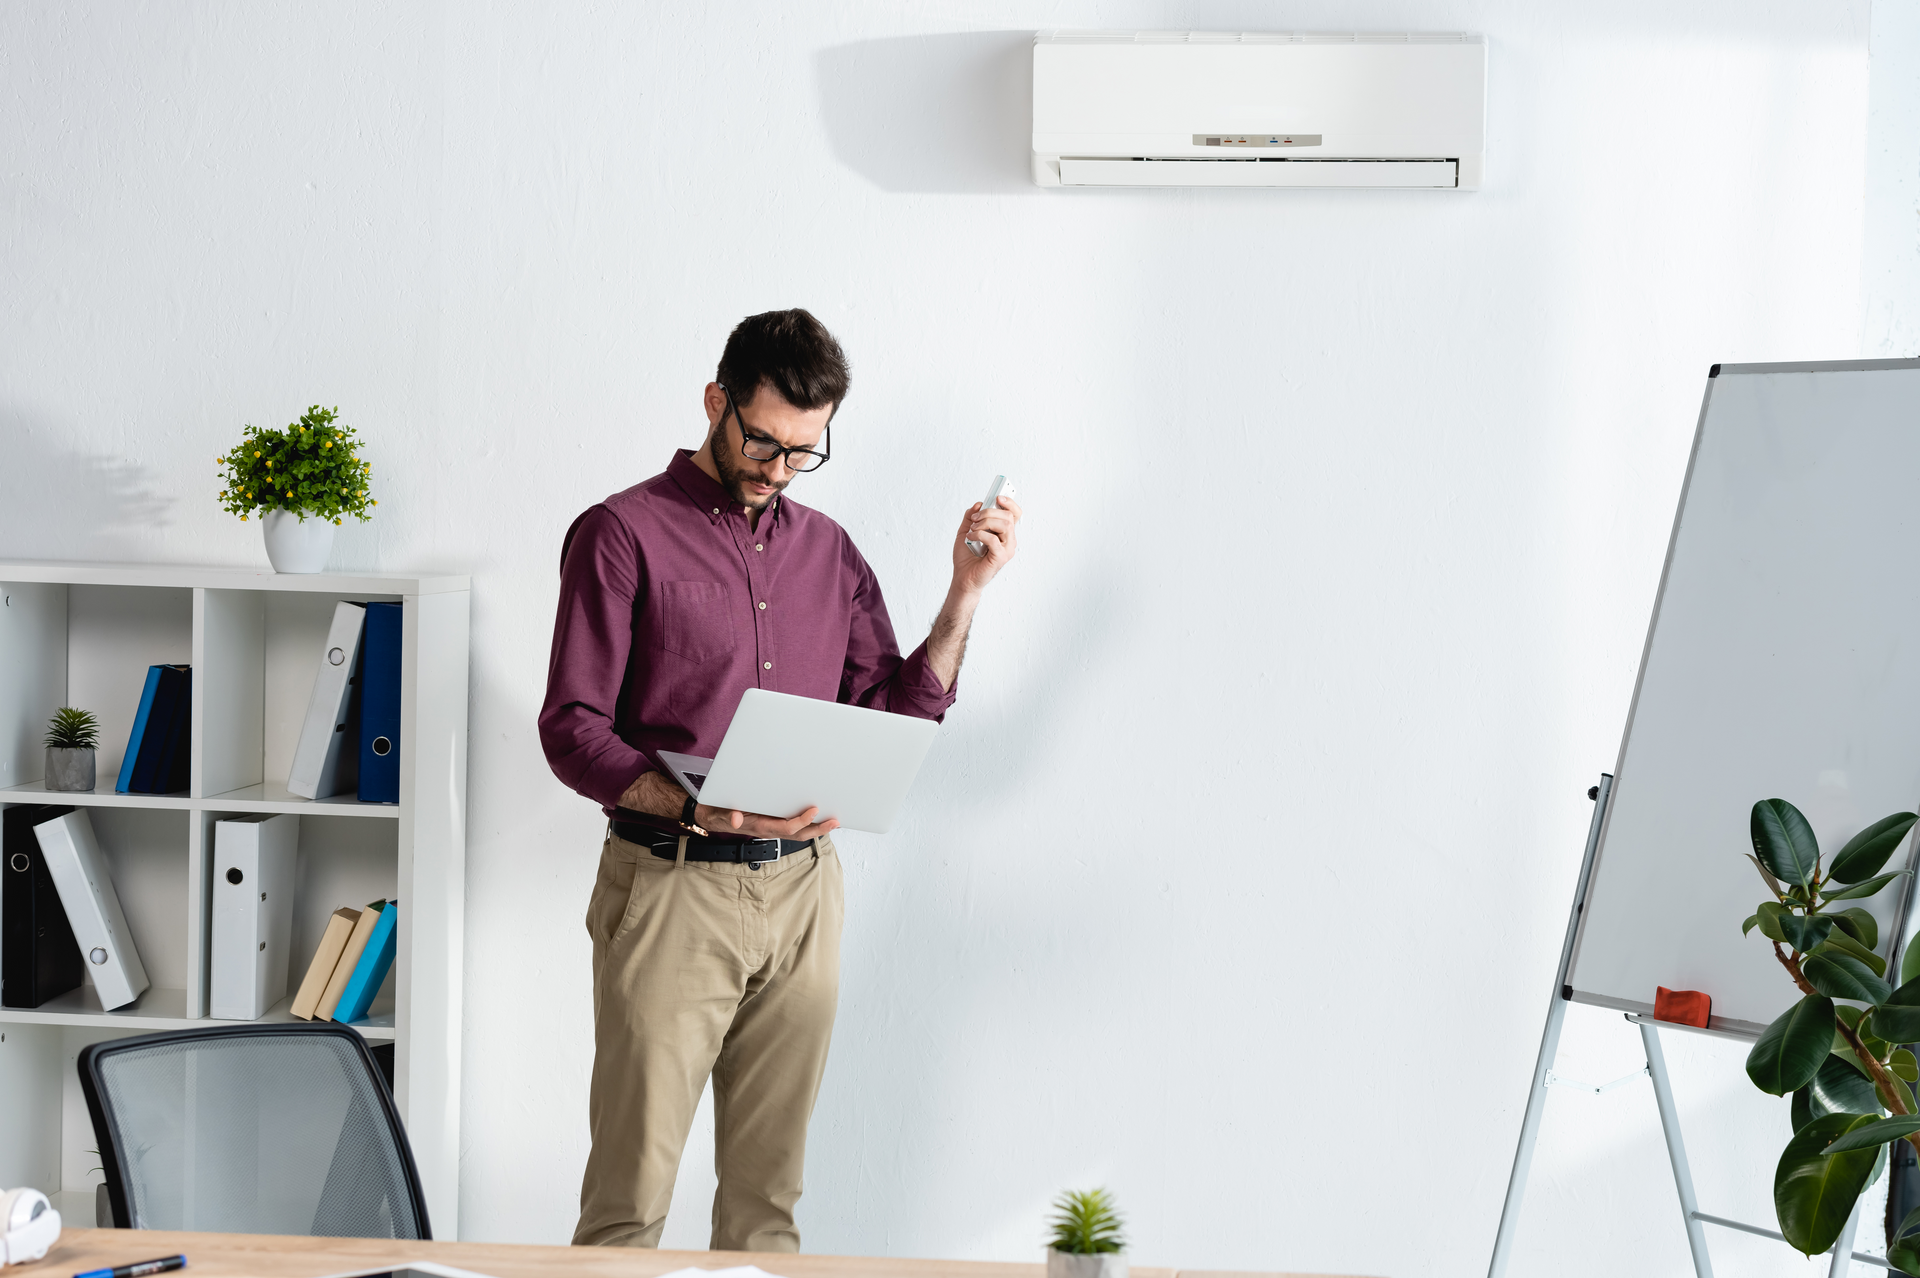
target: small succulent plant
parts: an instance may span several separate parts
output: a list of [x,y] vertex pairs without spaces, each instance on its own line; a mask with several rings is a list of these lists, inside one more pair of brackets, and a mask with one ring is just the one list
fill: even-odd
[[1053,1231],[1050,1246],[1052,1250],[1079,1255],[1120,1252],[1124,1249],[1123,1220],[1115,1207],[1111,1194],[1105,1189],[1064,1192],[1053,1205],[1057,1214],[1048,1222]]
[[44,743],[46,747],[68,749],[97,749],[99,725],[93,713],[69,707],[63,707],[50,719]]

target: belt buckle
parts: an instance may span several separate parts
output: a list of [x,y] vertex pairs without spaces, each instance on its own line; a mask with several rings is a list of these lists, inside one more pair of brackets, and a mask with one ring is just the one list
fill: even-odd
[[[781,841],[777,838],[751,840],[747,845],[748,849],[756,850],[764,846],[770,848],[770,855],[746,861],[750,869],[757,871],[764,863],[779,859],[781,855]],[[753,852],[746,854],[752,856]]]

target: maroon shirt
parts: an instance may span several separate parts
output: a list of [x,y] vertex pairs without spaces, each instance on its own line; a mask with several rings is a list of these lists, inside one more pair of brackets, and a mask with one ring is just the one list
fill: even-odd
[[755,687],[938,720],[955,700],[957,688],[944,690],[927,662],[925,643],[902,659],[875,576],[844,530],[829,518],[782,495],[752,529],[745,510],[678,449],[665,472],[589,508],[571,526],[562,547],[560,593],[539,735],[550,767],[563,782],[613,814],[621,794],[646,770],[662,770],[653,752],[663,749],[712,758],[746,689]]

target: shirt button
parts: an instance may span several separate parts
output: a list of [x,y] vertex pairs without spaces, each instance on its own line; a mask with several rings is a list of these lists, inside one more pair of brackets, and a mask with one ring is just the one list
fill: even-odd
[[763,544],[756,544],[755,548],[757,552],[763,551],[764,547]]
[[762,610],[766,608],[767,604],[763,601],[758,603],[758,608]]
[[713,514],[717,515],[721,512],[719,508],[713,508],[712,511]]
[[763,668],[770,670],[772,664],[769,660],[768,662],[763,663]]

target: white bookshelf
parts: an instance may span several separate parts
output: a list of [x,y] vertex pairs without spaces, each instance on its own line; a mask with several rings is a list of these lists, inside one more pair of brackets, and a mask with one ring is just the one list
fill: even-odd
[[[132,1007],[105,1012],[90,983],[35,1009],[0,1008],[0,1184],[84,1195],[96,1181],[92,1131],[74,1069],[80,1047],[106,1038],[228,1023],[207,1019],[214,822],[231,815],[286,812],[302,815],[289,990],[296,988],[332,910],[384,897],[400,901],[395,964],[367,1019],[353,1025],[371,1043],[395,1044],[395,1098],[408,1129],[436,1237],[457,1237],[470,579],[456,575],[331,574],[283,575],[248,568],[0,561],[0,805],[67,804],[88,809],[152,985]],[[335,604],[339,599],[403,603],[400,803],[364,804],[348,795],[312,802],[287,793],[285,781]],[[113,789],[149,665],[184,662],[193,666],[190,785],[186,792],[167,795],[116,794]],[[48,718],[63,704],[90,710],[102,721],[95,791],[75,794],[44,789],[42,739]],[[284,999],[262,1021],[291,1021]]]

